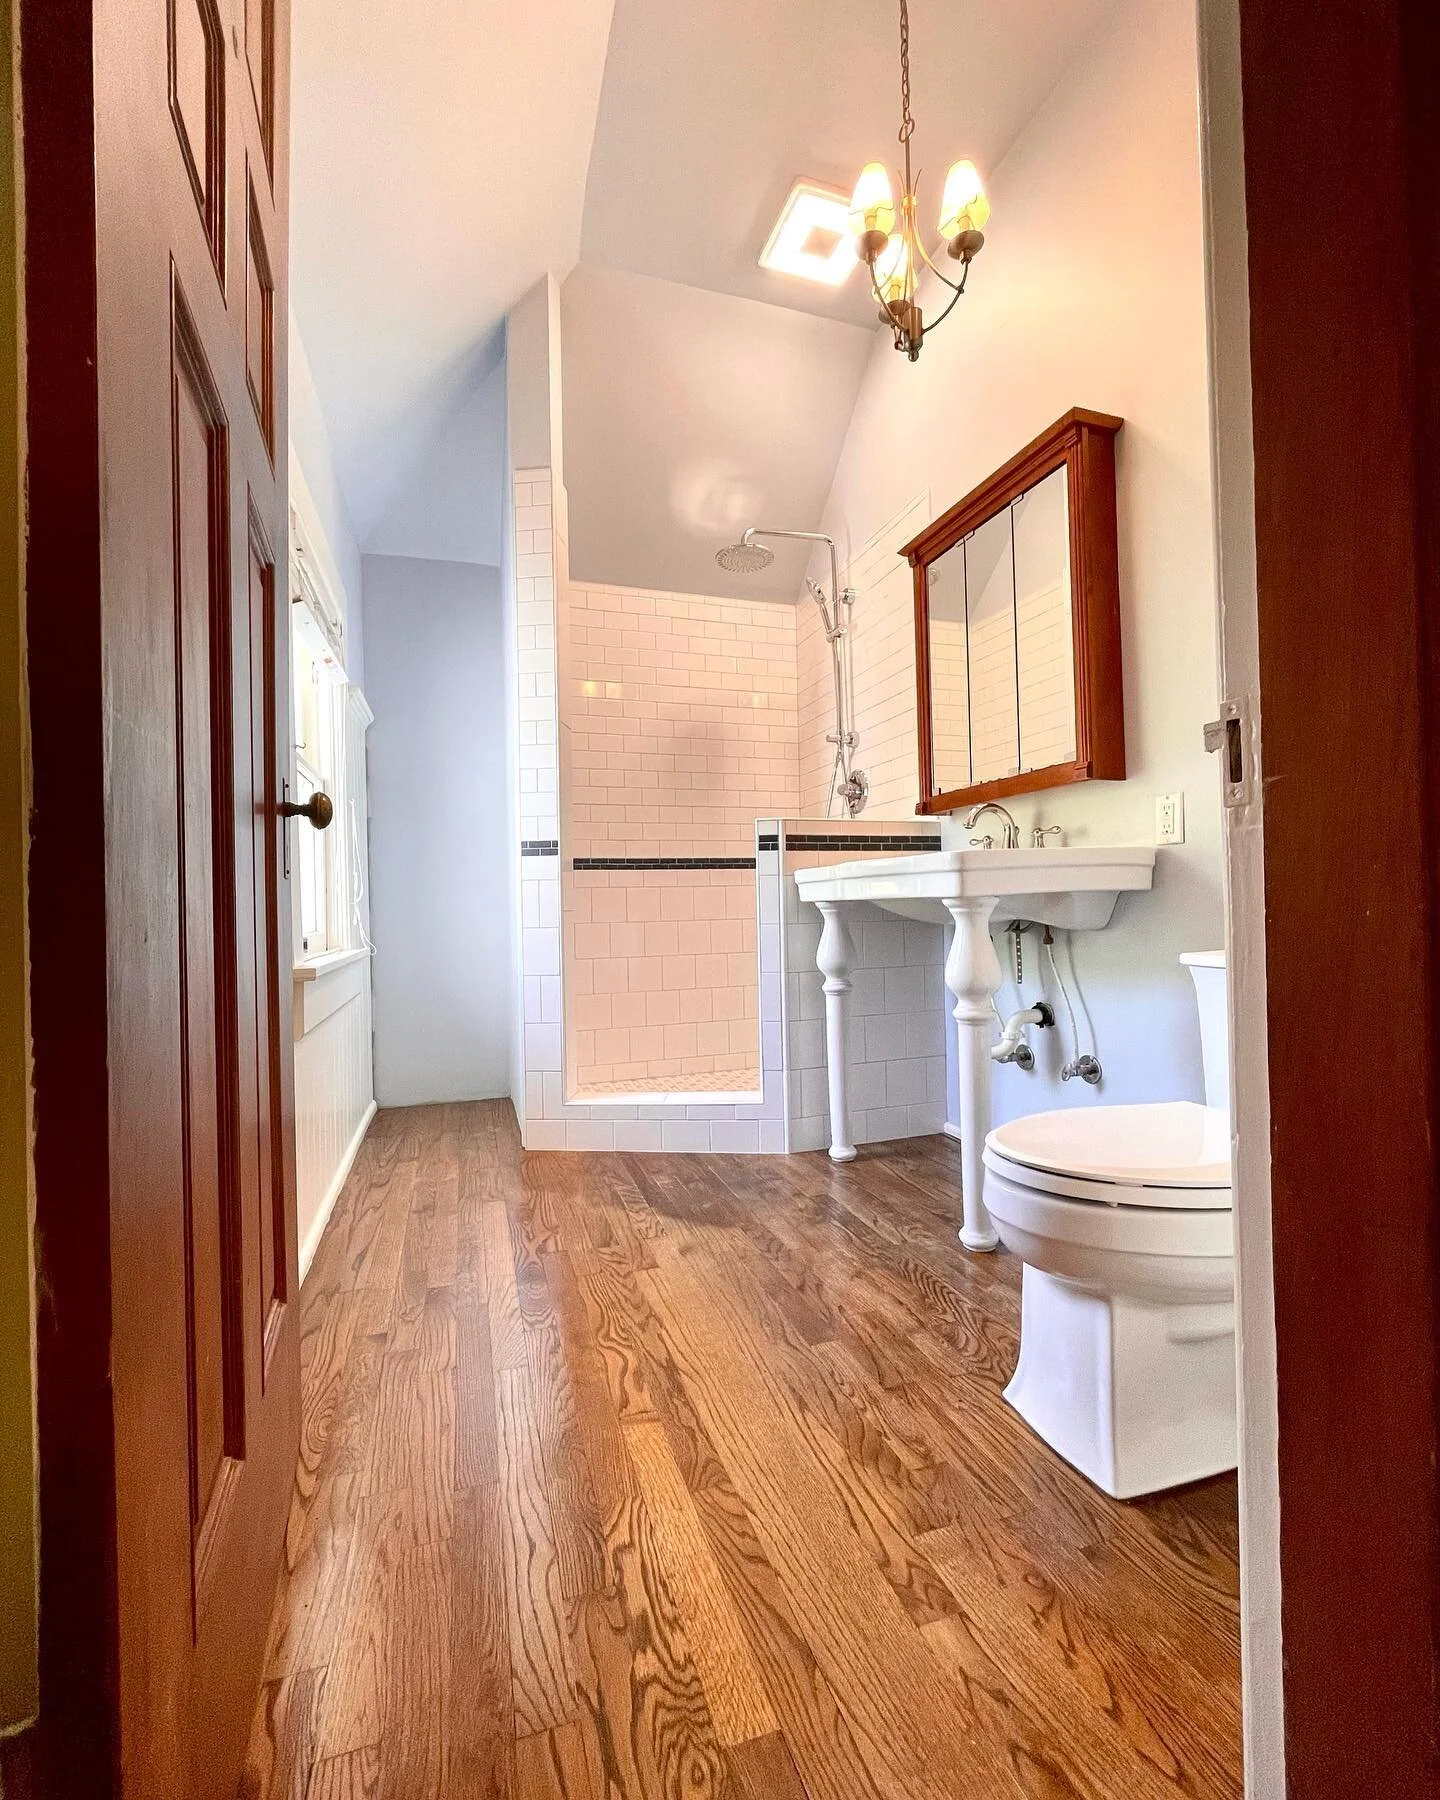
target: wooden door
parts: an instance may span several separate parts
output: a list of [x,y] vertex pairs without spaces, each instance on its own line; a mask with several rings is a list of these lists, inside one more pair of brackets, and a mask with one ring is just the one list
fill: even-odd
[[288,731],[288,628],[281,582],[287,528],[285,378],[288,9],[282,0],[28,0],[22,13],[27,199],[32,540],[28,588],[37,802],[31,901],[43,918],[35,958],[38,1219],[42,1261],[41,1386],[45,1751],[54,1792],[232,1800],[256,1692],[298,1443],[293,1117],[288,1046],[289,904],[276,799]]
[[[1241,441],[1220,466],[1228,576],[1253,525],[1253,602],[1235,631],[1258,678],[1259,759],[1244,770],[1263,812],[1263,868],[1253,817],[1238,901],[1249,904],[1231,974],[1239,1040],[1241,1300],[1251,1370],[1268,1361],[1263,1313],[1245,1278],[1246,1254],[1272,1245],[1275,1385],[1245,1381],[1246,1432],[1275,1468],[1245,1481],[1246,1633],[1254,1642],[1249,1693],[1250,1793],[1299,1800],[1428,1800],[1440,1793],[1440,1286],[1440,481],[1440,26],[1433,0],[1331,0],[1322,13],[1300,0],[1236,0],[1230,20],[1207,6],[1243,102],[1243,216],[1221,265],[1249,352],[1245,392],[1221,380],[1221,427]],[[1342,166],[1364,171],[1356,279],[1336,276],[1332,180]],[[1397,994],[1407,1016],[1399,1041],[1376,1041],[1369,1025]],[[1212,192],[1212,203],[1239,210],[1241,195]],[[1246,450],[1253,461],[1253,503],[1244,495]]]

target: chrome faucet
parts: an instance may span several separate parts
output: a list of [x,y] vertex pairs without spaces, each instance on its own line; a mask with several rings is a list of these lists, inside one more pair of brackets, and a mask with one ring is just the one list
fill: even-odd
[[979,820],[988,813],[994,813],[1003,823],[1002,848],[1013,850],[1019,848],[1019,828],[1007,809],[996,802],[987,802],[976,807],[961,821],[962,829],[967,831],[975,829]]

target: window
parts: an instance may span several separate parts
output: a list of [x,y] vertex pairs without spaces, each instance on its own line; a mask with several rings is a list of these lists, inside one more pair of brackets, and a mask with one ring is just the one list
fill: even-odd
[[343,844],[348,836],[341,817],[343,796],[339,793],[345,677],[307,602],[297,599],[291,605],[295,779],[295,799],[302,805],[317,791],[325,791],[336,805],[336,821],[327,831],[317,831],[302,820],[294,830],[292,852],[297,898],[297,952],[302,958],[350,947],[344,875]]

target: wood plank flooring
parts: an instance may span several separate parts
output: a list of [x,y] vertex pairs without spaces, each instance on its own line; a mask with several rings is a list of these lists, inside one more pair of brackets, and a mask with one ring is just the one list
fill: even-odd
[[243,1793],[253,1800],[1206,1800],[1241,1794],[1235,1482],[1227,1479],[1131,1506],[1110,1502],[1037,1442],[999,1397],[1017,1348],[1019,1268],[1007,1255],[972,1259],[957,1246],[959,1158],[943,1138],[878,1147],[839,1169],[821,1155],[783,1159],[522,1154],[508,1102],[381,1112],[370,1130],[303,1293],[304,1429],[285,1562]]

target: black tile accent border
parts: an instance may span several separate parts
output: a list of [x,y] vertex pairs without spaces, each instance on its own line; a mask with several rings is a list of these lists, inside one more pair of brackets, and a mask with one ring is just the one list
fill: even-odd
[[521,857],[544,856],[559,856],[559,845],[558,840],[523,840],[520,846]]
[[[917,853],[941,848],[941,837],[935,834],[876,834],[786,834],[785,847],[792,850],[818,850],[897,851]],[[761,840],[761,848],[765,847],[766,840]]]
[[757,863],[755,857],[664,857],[632,858],[576,857],[571,865],[576,872],[590,871],[729,870],[754,870]]

